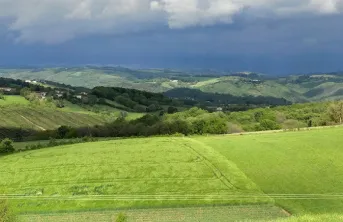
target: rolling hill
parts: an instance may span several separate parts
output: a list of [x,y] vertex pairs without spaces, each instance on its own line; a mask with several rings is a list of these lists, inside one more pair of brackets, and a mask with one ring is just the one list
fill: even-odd
[[77,86],[92,88],[98,86],[104,86],[130,88],[153,92],[166,92],[174,89],[183,88],[196,89],[206,93],[213,93],[228,94],[239,97],[250,96],[256,96],[282,98],[292,102],[302,102],[343,99],[343,77],[342,73],[319,73],[303,75],[292,75],[284,77],[276,77],[253,73],[241,73],[217,72],[212,70],[202,71],[181,71],[165,69],[131,69],[120,67],[89,67],[61,68],[28,68],[6,69],[0,69],[0,76],[12,78],[52,81]]

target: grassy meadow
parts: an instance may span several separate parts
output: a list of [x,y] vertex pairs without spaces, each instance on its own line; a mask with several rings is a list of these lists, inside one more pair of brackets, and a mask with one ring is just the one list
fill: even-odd
[[341,213],[343,205],[343,151],[342,141],[343,127],[307,131],[270,133],[239,135],[180,137],[163,137],[113,140],[63,146],[23,152],[0,157],[0,185],[0,198],[8,199],[16,212],[20,214],[23,221],[89,221],[95,218],[99,221],[113,221],[120,211],[128,215],[128,221],[185,221],[275,221],[282,222],[315,221],[341,221],[343,217]]
[[19,153],[0,158],[0,167],[7,170],[1,171],[0,192],[3,198],[9,199],[17,212],[35,212],[68,211],[124,208],[198,205],[217,204],[273,204],[272,200],[263,194],[256,185],[249,180],[234,164],[209,147],[204,146],[193,140],[182,138],[150,138],[146,139],[135,139],[108,141],[71,145]]
[[4,96],[4,99],[0,99],[0,106],[6,106],[15,104],[20,105],[28,105],[30,102],[23,97],[19,96]]
[[343,149],[342,140],[343,128],[335,128],[310,131],[293,132],[270,134],[235,136],[226,136],[198,137],[196,139],[211,147],[225,156],[231,161],[236,163],[238,167],[266,193],[272,197],[277,204],[293,214],[299,215],[306,214],[317,214],[338,213],[342,212],[343,204]]

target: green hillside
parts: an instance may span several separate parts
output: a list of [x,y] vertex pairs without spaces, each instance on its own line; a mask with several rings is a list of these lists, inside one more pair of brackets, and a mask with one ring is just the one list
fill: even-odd
[[92,115],[75,112],[60,111],[56,109],[45,107],[37,106],[39,107],[16,105],[10,106],[0,106],[0,128],[20,128],[25,129],[44,130],[55,129],[62,125],[73,126],[71,127],[91,126],[98,125],[106,122],[106,118],[104,116],[93,114]]
[[323,73],[303,75],[293,75],[285,77],[276,77],[252,73],[241,73],[219,72],[209,70],[200,72],[198,71],[180,71],[164,69],[131,69],[120,67],[78,67],[71,68],[9,69],[0,69],[0,76],[12,78],[17,78],[25,80],[40,80],[57,82],[75,86],[79,86],[91,88],[98,86],[120,87],[129,88],[153,92],[166,92],[173,89],[183,88],[196,89],[209,93],[214,93],[229,94],[233,96],[257,96],[283,98],[292,102],[299,102],[329,100],[342,99],[343,95],[342,87],[343,81],[343,77],[342,73]]

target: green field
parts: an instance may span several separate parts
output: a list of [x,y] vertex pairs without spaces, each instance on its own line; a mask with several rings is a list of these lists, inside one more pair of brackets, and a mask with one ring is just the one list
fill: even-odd
[[15,209],[19,212],[42,212],[64,210],[89,210],[126,207],[181,206],[189,205],[224,204],[235,204],[272,203],[271,199],[266,196],[232,163],[209,147],[201,145],[195,141],[183,138],[155,138],[153,139],[137,139],[108,141],[64,146],[20,153],[2,157],[0,163],[1,168],[6,167],[6,170],[0,172],[0,193],[15,203]]
[[[125,212],[129,217],[129,221],[153,221],[152,217],[165,221],[230,221],[249,220],[290,222],[297,221],[341,221],[343,204],[343,151],[342,140],[343,128],[332,128],[309,131],[245,135],[182,137],[166,137],[115,140],[71,145],[24,152],[0,157],[0,186],[1,197],[9,199],[16,212],[23,214],[21,218],[25,221],[66,221],[88,221],[95,217],[100,221],[113,221],[118,212]],[[288,212],[294,216],[284,220]],[[218,205],[214,209],[209,205]]]
[[254,135],[236,136],[227,136],[199,137],[198,140],[212,147],[230,160],[236,163],[240,169],[262,189],[267,194],[274,198],[277,204],[294,214],[313,214],[338,213],[342,212],[343,204],[343,148],[342,144],[343,140],[343,128],[336,128],[334,129],[325,129],[309,131]]
[[29,103],[30,102],[23,97],[19,96],[4,96],[4,99],[0,99],[0,106],[6,106],[16,104],[24,105],[28,105]]

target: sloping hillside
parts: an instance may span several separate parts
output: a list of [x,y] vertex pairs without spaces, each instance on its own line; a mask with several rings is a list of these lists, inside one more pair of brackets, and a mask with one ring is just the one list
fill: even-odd
[[44,130],[55,129],[62,125],[73,126],[71,127],[91,126],[98,125],[106,122],[106,118],[102,116],[96,115],[85,114],[74,112],[66,112],[55,109],[44,107],[23,106],[19,105],[14,105],[12,106],[0,106],[0,128],[20,128],[25,129]]

